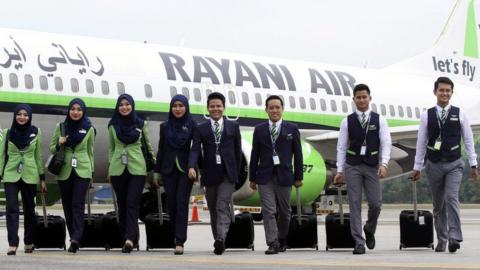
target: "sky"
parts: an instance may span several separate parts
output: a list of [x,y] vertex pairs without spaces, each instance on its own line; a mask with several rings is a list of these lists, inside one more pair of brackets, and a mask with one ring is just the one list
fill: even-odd
[[178,0],[171,1],[157,0],[84,0],[80,1],[64,0],[2,1],[2,17],[0,27],[96,37],[129,41],[146,42],[164,45],[229,52],[360,67],[379,68],[393,64],[403,59],[417,55],[431,47],[442,30],[456,0],[364,0],[360,1],[346,0]]

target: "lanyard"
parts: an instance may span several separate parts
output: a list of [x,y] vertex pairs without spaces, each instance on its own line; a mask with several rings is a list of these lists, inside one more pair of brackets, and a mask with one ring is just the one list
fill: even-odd
[[[441,141],[442,137],[442,131],[444,123],[441,122],[440,119],[441,118],[438,112],[438,110],[436,110],[437,120],[437,121],[439,128],[440,132],[439,133],[439,137],[438,137]],[[450,110],[444,110],[446,111],[446,115],[445,120],[445,122],[448,117],[449,111]]]

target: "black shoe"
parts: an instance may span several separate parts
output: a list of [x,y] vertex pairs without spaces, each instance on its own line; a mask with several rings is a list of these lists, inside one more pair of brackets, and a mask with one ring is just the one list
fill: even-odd
[[78,251],[79,247],[79,243],[77,241],[73,240],[70,243],[70,247],[68,248],[68,252],[71,253],[76,253]]
[[364,254],[365,254],[365,247],[362,245],[357,245],[354,249],[352,253],[357,255]]
[[33,244],[26,244],[24,248],[24,253],[33,253],[34,248]]
[[131,253],[131,252],[133,249],[133,245],[128,241],[126,242],[125,243],[122,248],[122,253]]
[[268,248],[265,252],[266,255],[269,255],[278,254],[280,250],[280,243],[276,241],[272,243],[271,243]]
[[215,240],[214,245],[214,253],[217,255],[222,255],[224,253],[225,249],[225,245],[223,241],[219,240]]
[[16,247],[11,246],[11,248],[10,246],[7,252],[7,255],[16,255],[17,247],[15,246]]
[[280,244],[279,248],[279,252],[285,252],[287,248],[286,239],[279,239],[279,244]]
[[363,230],[365,234],[366,240],[366,246],[371,250],[375,248],[375,239],[374,234],[366,230],[366,229],[364,225]]
[[445,243],[437,243],[437,244],[435,248],[435,252],[444,252],[445,250]]
[[459,248],[460,250],[460,244],[457,240],[453,239],[451,239],[449,240],[448,249],[450,253],[455,253]]

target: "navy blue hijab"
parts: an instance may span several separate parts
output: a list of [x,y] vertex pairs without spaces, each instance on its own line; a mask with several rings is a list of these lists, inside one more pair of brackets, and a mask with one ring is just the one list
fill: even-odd
[[[136,113],[135,108],[135,103],[132,96],[128,94],[123,94],[118,97],[114,113],[108,125],[109,127],[113,125],[118,139],[125,144],[129,144],[133,143],[137,141],[140,135],[140,131],[137,129],[143,129],[144,124],[144,120],[139,117]],[[119,107],[122,100],[126,99],[132,107],[132,110],[130,114],[126,116],[122,116],[119,111]]]
[[[10,130],[10,140],[17,148],[21,150],[27,147],[30,143],[36,136],[38,132],[37,128],[31,124],[32,120],[32,110],[30,106],[26,104],[20,104],[15,107],[14,111],[12,124]],[[29,118],[28,122],[23,125],[17,124],[16,117],[20,110],[24,110],[28,113]]]
[[[190,141],[195,123],[192,119],[189,109],[189,105],[188,100],[184,95],[176,95],[171,99],[170,105],[169,118],[166,125],[166,130],[165,135],[167,143],[173,148],[179,150],[184,148]],[[184,115],[180,118],[175,117],[172,111],[172,107],[176,101],[180,101],[184,105],[186,110]]]
[[[90,120],[86,115],[86,106],[83,100],[79,98],[75,98],[69,103],[68,108],[67,116],[64,122],[65,128],[65,135],[68,136],[65,146],[69,147],[73,149],[79,144],[81,143],[84,138],[87,134],[89,130],[92,125]],[[73,120],[70,116],[70,111],[74,104],[78,104],[82,108],[83,113],[82,117],[78,120]]]

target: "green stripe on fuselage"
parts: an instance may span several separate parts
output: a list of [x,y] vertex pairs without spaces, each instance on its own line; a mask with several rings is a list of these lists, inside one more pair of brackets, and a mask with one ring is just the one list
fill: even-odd
[[[79,96],[67,96],[59,95],[19,92],[0,91],[0,102],[37,104],[42,105],[67,106],[72,99]],[[323,114],[319,112],[294,112],[286,111],[282,118],[286,120],[301,123],[324,126],[338,129],[342,120],[346,116],[342,115],[335,115]],[[267,113],[262,109],[239,108],[227,106],[226,111],[226,115],[231,116],[239,116],[240,118],[267,119]],[[81,96],[89,108],[110,109],[114,109],[117,99],[95,97]],[[164,102],[144,101],[135,101],[137,110],[148,112],[161,112],[165,113],[169,111],[169,103]],[[416,125],[419,121],[411,120],[396,120],[389,119],[388,124],[392,127],[399,126]],[[206,106],[202,105],[190,105],[190,109],[191,113],[201,115],[206,113]]]

